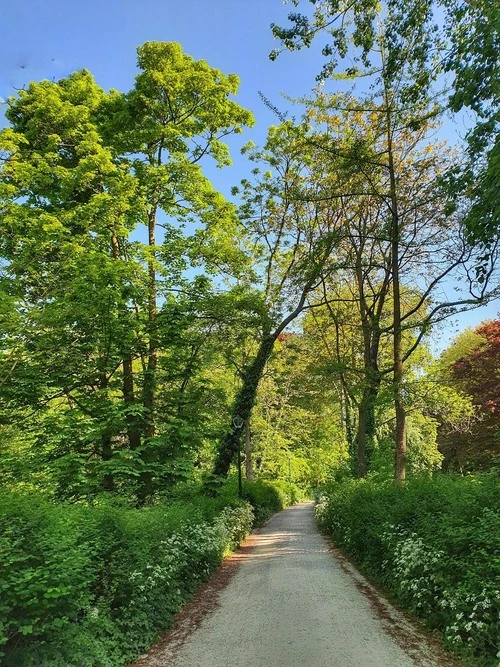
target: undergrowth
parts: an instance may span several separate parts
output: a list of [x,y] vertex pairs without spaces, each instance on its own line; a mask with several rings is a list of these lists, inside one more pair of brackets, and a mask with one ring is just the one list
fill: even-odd
[[391,482],[379,483],[364,480],[346,481],[325,489],[316,506],[316,517],[322,529],[332,535],[335,541],[365,572],[383,585],[403,606],[422,618],[429,627],[440,630],[446,646],[460,655],[476,667],[483,665],[498,665],[499,649],[500,516],[499,511],[500,488],[497,477],[491,474],[466,477],[439,476],[413,479],[400,488]]
[[223,559],[249,533],[256,516],[260,522],[292,501],[290,491],[264,482],[245,484],[245,500],[237,499],[235,482],[228,482],[217,498],[208,498],[200,494],[190,498],[171,498],[150,507],[135,509],[124,505],[120,499],[101,498],[91,506],[54,503],[31,494],[0,492],[0,664],[10,667],[114,667],[127,664],[149,647],[170,624],[174,615]]

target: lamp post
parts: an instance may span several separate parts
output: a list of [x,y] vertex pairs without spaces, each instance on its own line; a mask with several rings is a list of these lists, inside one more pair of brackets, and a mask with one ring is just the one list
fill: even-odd
[[[238,489],[239,497],[242,498],[242,481],[241,458],[241,444],[238,438],[238,450],[237,454],[238,474]],[[236,430],[240,430],[244,426],[244,421],[238,414],[233,419],[233,426]]]

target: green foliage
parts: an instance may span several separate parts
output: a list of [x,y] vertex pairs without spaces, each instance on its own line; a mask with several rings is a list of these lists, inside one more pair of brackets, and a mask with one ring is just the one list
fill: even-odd
[[272,514],[299,500],[301,491],[287,483],[245,483],[244,490],[247,501],[238,499],[236,480],[231,479],[222,486],[217,497],[204,497],[193,484],[179,488],[177,495],[158,505],[140,509],[130,508],[125,500],[101,495],[92,506],[57,504],[42,499],[40,495],[0,492],[0,654],[2,664],[8,667],[27,667],[38,663],[49,666],[110,667],[127,664],[153,643],[161,631],[168,627],[173,616],[228,553],[236,548],[249,532],[254,522],[260,524]]
[[[234,100],[240,81],[184,54],[180,44],[149,41],[138,49],[139,74],[129,93],[103,91],[86,69],[57,81],[34,82],[7,101],[6,116],[11,125],[0,132],[0,202],[5,233],[0,237],[0,389],[1,397],[0,424],[15,424],[33,448],[31,454],[45,474],[46,487],[62,499],[92,498],[103,489],[143,498],[191,475],[197,453],[203,446],[200,423],[209,420],[205,407],[212,385],[201,372],[205,350],[212,342],[211,330],[224,328],[228,307],[220,307],[207,276],[186,277],[187,268],[195,266],[213,274],[221,270],[239,276],[248,262],[235,239],[238,224],[235,209],[212,185],[202,171],[203,157],[212,158],[220,168],[231,163],[226,137],[253,123],[252,115]],[[21,484],[28,477],[18,465],[13,481]],[[204,437],[208,442],[220,435],[213,430]],[[155,236],[160,225],[162,242],[157,244]],[[207,331],[200,319],[212,322]],[[143,225],[149,228],[145,244]]]
[[468,133],[468,157],[461,170],[450,175],[454,191],[465,191],[471,205],[466,217],[469,243],[482,246],[483,254],[478,271],[479,279],[484,281],[499,238],[500,204],[498,193],[498,176],[500,156],[499,128],[500,124],[500,95],[498,83],[500,72],[500,65],[498,55],[500,48],[500,11],[496,3],[492,4],[484,0],[469,2],[462,0],[440,0],[447,10],[449,19],[443,23],[451,45],[446,55],[445,68],[454,75],[453,88],[449,103],[452,110],[458,112],[464,109],[471,109],[475,115],[475,123]]
[[500,545],[499,482],[495,475],[480,475],[462,478],[441,475],[411,479],[402,488],[391,483],[379,484],[368,481],[350,481],[328,487],[316,507],[318,523],[368,574],[382,583],[404,606],[423,618],[428,625],[441,631],[446,644],[457,652],[474,659],[474,664],[493,664],[498,650],[497,622],[499,599],[498,582],[500,575]]
[[272,481],[258,480],[251,483],[245,482],[243,485],[243,497],[251,504],[254,509],[256,525],[260,525],[276,512],[280,511],[290,505],[294,504],[302,499],[302,494],[299,488],[295,484],[283,481]]
[[36,664],[89,666],[126,664],[151,644],[168,624],[175,613],[230,550],[234,549],[250,530],[253,520],[252,508],[232,497],[230,506],[218,501],[198,499],[192,503],[181,502],[139,510],[128,508],[104,499],[92,507],[55,505],[34,496],[2,492],[0,496],[0,532],[1,576],[0,616],[2,664],[18,667]]

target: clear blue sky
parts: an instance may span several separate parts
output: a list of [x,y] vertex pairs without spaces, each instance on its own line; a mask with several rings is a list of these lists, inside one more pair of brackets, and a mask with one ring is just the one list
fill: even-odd
[[[287,13],[293,10],[292,4],[283,4],[282,0],[0,0],[0,17],[2,25],[2,39],[0,43],[0,97],[6,98],[31,80],[58,79],[78,69],[87,68],[93,73],[98,84],[107,89],[112,87],[125,91],[131,87],[136,73],[136,47],[148,40],[177,41],[194,59],[205,59],[210,65],[228,73],[235,73],[242,79],[238,102],[254,112],[257,125],[232,143],[234,166],[223,170],[209,170],[214,184],[225,193],[249,171],[248,164],[239,155],[239,147],[251,138],[259,144],[264,139],[267,127],[277,120],[258,97],[259,90],[280,109],[290,109],[290,105],[279,96],[282,92],[293,97],[304,95],[313,87],[322,62],[318,49],[283,55],[274,62],[269,61],[268,54],[276,45],[269,27],[271,23],[285,24]],[[482,320],[494,317],[500,310],[500,301],[459,317],[457,326],[449,323],[442,334],[443,342],[466,326],[475,326]]]

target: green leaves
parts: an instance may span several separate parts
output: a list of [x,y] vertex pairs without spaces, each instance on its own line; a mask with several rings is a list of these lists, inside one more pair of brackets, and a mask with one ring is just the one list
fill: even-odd
[[457,477],[449,475],[424,476],[409,481],[401,489],[390,483],[382,484],[366,480],[336,484],[326,488],[317,509],[317,518],[321,526],[335,538],[337,544],[347,551],[366,572],[384,585],[406,607],[442,633],[448,647],[477,664],[493,665],[496,659],[497,599],[495,584],[499,574],[499,561],[492,556],[499,548],[498,477],[492,474]]
[[[192,267],[239,276],[248,269],[244,251],[235,240],[239,232],[236,211],[202,174],[202,160],[212,158],[220,167],[230,163],[225,137],[253,123],[252,115],[232,100],[240,81],[186,55],[178,44],[149,42],[138,49],[139,73],[132,91],[104,93],[86,69],[58,81],[34,83],[8,101],[7,117],[12,126],[0,132],[0,149],[5,157],[0,168],[2,222],[6,231],[0,239],[0,254],[4,262],[0,287],[6,306],[16,314],[8,321],[2,317],[1,389],[5,410],[3,420],[29,415],[20,429],[34,428],[41,455],[60,493],[71,497],[95,493],[97,480],[110,487],[113,473],[122,483],[128,470],[132,487],[139,471],[162,465],[162,460],[193,449],[200,440],[190,423],[197,423],[196,409],[185,410],[179,396],[173,399],[174,387],[187,386],[199,369],[190,356],[181,354],[182,346],[202,346],[193,315],[198,306],[179,302],[178,317],[168,323],[167,310],[158,316],[158,303],[177,301],[171,295],[197,289],[198,283],[185,274]],[[147,452],[144,446],[151,439],[157,414],[153,395],[161,390],[171,404],[159,418],[159,445]],[[200,385],[193,394],[184,389],[188,402],[200,400],[203,391]],[[123,450],[135,452],[124,466],[118,460]],[[148,226],[148,240],[144,242],[143,224]]]

